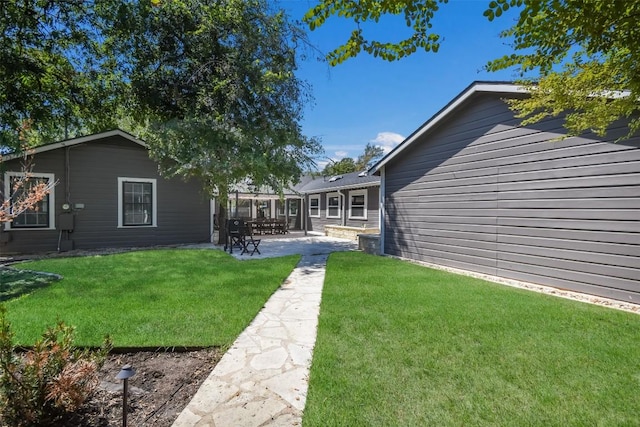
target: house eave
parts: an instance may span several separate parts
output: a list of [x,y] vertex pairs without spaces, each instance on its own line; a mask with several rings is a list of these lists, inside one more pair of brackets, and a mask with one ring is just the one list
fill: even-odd
[[336,186],[321,188],[310,190],[303,190],[299,193],[308,195],[313,194],[321,193],[334,192],[340,190],[349,190],[353,189],[366,188],[380,186],[380,181],[372,181],[365,183],[359,183],[341,186]]
[[[92,141],[116,136],[120,136],[145,148],[148,146],[143,141],[128,133],[119,129],[108,131],[66,140],[49,144],[43,145],[29,149],[27,153],[31,155],[76,145]],[[3,156],[3,160],[7,161],[20,158],[25,154],[23,153],[15,153]]]
[[463,91],[443,108],[434,115],[388,154],[375,164],[368,171],[370,175],[379,175],[382,168],[388,163],[410,146],[423,135],[441,122],[460,106],[477,93],[494,93],[517,94],[525,94],[529,93],[525,87],[508,82],[474,82]]

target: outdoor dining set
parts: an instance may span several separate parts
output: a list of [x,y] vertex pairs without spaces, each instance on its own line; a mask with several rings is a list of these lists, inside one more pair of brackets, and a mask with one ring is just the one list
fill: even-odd
[[225,249],[232,253],[234,248],[239,249],[241,255],[247,253],[251,255],[255,253],[260,254],[259,245],[262,239],[255,239],[253,235],[272,234],[284,234],[288,232],[287,224],[284,220],[266,219],[247,221],[240,219],[229,219],[226,223],[227,238],[225,245]]

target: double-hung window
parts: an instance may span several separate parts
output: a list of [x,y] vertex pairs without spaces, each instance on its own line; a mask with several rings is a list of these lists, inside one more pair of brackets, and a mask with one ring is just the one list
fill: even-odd
[[320,196],[318,195],[312,195],[310,196],[309,197],[309,216],[312,217],[320,218]]
[[341,204],[340,195],[337,193],[328,193],[327,196],[327,207],[326,218],[341,218]]
[[357,190],[349,192],[349,218],[354,219],[367,219],[367,190]]
[[157,226],[157,186],[156,179],[132,178],[118,178],[118,227],[144,227]]
[[54,174],[41,173],[29,173],[27,178],[24,172],[6,172],[4,178],[5,187],[4,194],[9,196],[10,204],[10,214],[15,215],[14,220],[6,224],[6,229],[55,229],[55,197],[53,189],[39,201],[34,204],[27,209],[22,209],[21,213],[16,210],[21,209],[20,203],[26,198],[34,187],[39,184],[50,185],[55,182],[55,178]]

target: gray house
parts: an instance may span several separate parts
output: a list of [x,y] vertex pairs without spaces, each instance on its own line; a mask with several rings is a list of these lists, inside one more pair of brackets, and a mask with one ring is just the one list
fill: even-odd
[[330,177],[305,175],[295,187],[286,191],[283,198],[268,188],[249,188],[245,185],[239,185],[230,192],[228,210],[230,216],[247,220],[259,218],[266,218],[286,220],[289,230],[303,230],[319,234],[326,234],[329,229],[343,229],[343,237],[355,238],[355,232],[377,232],[379,225],[379,197],[380,177],[369,175],[365,172],[356,172]]
[[[178,179],[165,179],[159,176],[156,163],[150,159],[145,143],[120,129],[41,146],[34,150],[32,179],[57,183],[53,190],[39,205],[37,209],[23,213],[12,222],[0,227],[0,254],[44,252],[48,251],[113,247],[161,245],[210,241],[213,229],[212,206],[198,182]],[[11,182],[21,174],[21,158],[8,156],[1,165],[0,179],[4,195],[11,195]]]
[[327,227],[337,226],[370,229],[379,229],[379,197],[380,177],[369,175],[365,172],[354,172],[330,177],[319,177],[298,186],[295,190],[304,196],[307,216],[306,223],[306,230],[314,232],[324,233]]
[[382,218],[381,243],[384,253],[485,274],[535,283],[633,302],[640,302],[640,137],[615,142],[628,131],[624,123],[612,127],[604,139],[591,134],[559,140],[565,132],[561,118],[549,119],[534,125],[522,126],[504,102],[505,98],[528,96],[522,88],[508,83],[474,83],[418,129],[371,169],[381,177]]

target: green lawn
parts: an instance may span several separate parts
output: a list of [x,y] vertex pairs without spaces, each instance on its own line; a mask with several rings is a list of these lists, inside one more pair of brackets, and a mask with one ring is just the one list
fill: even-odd
[[638,426],[640,421],[640,316],[633,314],[502,286],[467,277],[430,269],[397,260],[358,253],[335,253],[329,258],[321,308],[318,338],[314,353],[303,425],[312,426]]
[[252,320],[267,300],[289,275],[299,260],[298,256],[270,259],[238,261],[222,251],[175,249],[140,251],[110,255],[45,260],[20,264],[20,268],[59,274],[63,279],[31,293],[6,302],[8,317],[16,334],[16,343],[29,346],[44,332],[45,328],[61,320],[76,328],[77,345],[99,345],[105,334],[110,334],[116,347],[226,346],[230,344]]

